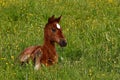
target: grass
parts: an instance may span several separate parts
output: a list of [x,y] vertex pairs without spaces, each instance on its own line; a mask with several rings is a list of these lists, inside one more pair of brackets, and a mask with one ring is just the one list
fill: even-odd
[[[0,79],[3,80],[119,80],[120,76],[120,1],[118,0],[64,0],[66,1],[60,0],[53,0],[49,1],[39,0],[0,0],[0,74]],[[58,64],[56,64],[50,67],[45,67],[43,64],[41,70],[37,71],[35,71],[32,64],[30,63],[25,66],[27,67],[22,67],[18,64],[14,64],[20,52],[25,48],[32,45],[41,45],[43,42],[43,29],[46,23],[48,18],[54,14],[58,17],[62,14],[62,19],[60,23],[63,29],[63,32],[67,39],[68,43],[67,47],[65,48],[60,48],[57,44],[57,51],[59,55],[59,60]]]

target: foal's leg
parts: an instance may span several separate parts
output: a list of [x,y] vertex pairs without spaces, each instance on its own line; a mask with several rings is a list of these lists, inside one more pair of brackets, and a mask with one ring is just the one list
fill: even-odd
[[22,65],[27,62],[28,62],[28,61],[30,58],[30,54],[26,54],[25,53],[21,54],[19,58],[20,60],[21,65]]
[[34,59],[35,57],[34,51],[36,51],[38,47],[38,50],[40,46],[31,46],[27,48],[19,55],[19,60],[21,64],[23,64],[29,62],[29,61]]
[[40,62],[42,53],[40,49],[37,49],[35,52],[35,65],[34,69],[37,70],[40,68],[41,64]]

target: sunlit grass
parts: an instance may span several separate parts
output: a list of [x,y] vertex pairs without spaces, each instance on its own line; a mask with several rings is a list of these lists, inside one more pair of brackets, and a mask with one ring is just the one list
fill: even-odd
[[[0,74],[0,80],[119,80],[120,76],[120,20],[120,4],[119,0],[63,0],[53,0],[49,1],[39,0],[0,0]],[[35,71],[33,66],[31,62],[25,66],[20,66],[18,62],[17,64],[18,56],[23,49],[29,46],[34,45],[42,45],[43,41],[43,30],[48,18],[54,14],[56,17],[62,15],[62,19],[60,23],[63,29],[63,32],[66,38],[67,38],[68,44],[66,48],[60,48],[57,44],[57,51],[59,55],[59,60],[58,64],[56,64],[50,67],[45,67],[43,64],[40,71]]]

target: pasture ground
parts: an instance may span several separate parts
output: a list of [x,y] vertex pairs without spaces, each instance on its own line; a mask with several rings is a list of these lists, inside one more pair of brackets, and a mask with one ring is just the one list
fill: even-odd
[[[0,80],[119,80],[120,78],[120,0],[45,0],[0,0]],[[43,64],[41,70],[37,71],[35,71],[31,62],[24,67],[21,67],[17,62],[18,58],[17,57],[22,50],[27,47],[33,45],[42,45],[43,41],[43,29],[46,23],[48,18],[54,14],[57,17],[61,15],[62,13],[62,19],[60,23],[63,29],[63,32],[67,39],[68,43],[67,47],[65,48],[61,48],[57,45],[56,44],[57,51],[59,55],[59,60],[58,64],[56,64],[50,67],[45,67]]]

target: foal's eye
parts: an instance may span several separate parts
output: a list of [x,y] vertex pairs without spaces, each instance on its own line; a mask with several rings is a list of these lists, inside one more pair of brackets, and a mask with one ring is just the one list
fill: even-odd
[[52,28],[52,32],[56,32],[56,29]]

